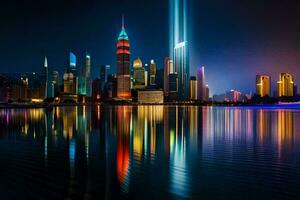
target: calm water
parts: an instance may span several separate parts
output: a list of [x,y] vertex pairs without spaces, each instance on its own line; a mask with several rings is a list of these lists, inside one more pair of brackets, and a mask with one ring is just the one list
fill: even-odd
[[189,107],[143,106],[136,107],[126,106],[104,107],[64,107],[51,110],[39,109],[18,109],[0,110],[0,189],[1,199],[23,198],[28,199],[62,199],[66,198],[89,199],[210,199],[297,199],[300,193],[300,110],[210,107]]

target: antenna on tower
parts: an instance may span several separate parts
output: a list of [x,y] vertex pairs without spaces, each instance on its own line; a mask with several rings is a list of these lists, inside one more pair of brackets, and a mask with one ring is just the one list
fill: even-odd
[[124,18],[125,18],[123,13],[122,15],[122,29],[125,29],[125,22]]

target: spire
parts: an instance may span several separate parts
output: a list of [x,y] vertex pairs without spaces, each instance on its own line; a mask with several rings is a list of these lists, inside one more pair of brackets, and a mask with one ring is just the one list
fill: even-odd
[[48,67],[47,57],[45,55],[44,66],[44,67]]
[[125,29],[125,25],[124,14],[122,16],[122,29]]

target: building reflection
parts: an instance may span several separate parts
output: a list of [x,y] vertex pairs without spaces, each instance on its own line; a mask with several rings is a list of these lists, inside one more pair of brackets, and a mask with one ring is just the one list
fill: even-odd
[[[155,176],[148,165],[154,168],[163,163],[159,169],[162,173],[162,181],[156,184],[162,187],[167,187],[170,193],[180,197],[187,197],[191,196],[190,189],[193,176],[191,163],[194,156],[199,156],[203,162],[213,162],[221,153],[226,152],[226,158],[234,158],[237,148],[248,152],[247,148],[257,145],[266,149],[271,145],[278,149],[278,158],[282,159],[292,151],[295,144],[295,134],[300,127],[296,122],[297,113],[290,110],[277,110],[226,107],[168,106],[104,106],[96,105],[91,107],[87,106],[77,107],[56,107],[51,110],[41,109],[20,109],[0,110],[0,138],[25,138],[40,144],[47,170],[55,158],[61,156],[66,160],[62,167],[68,166],[69,176],[69,192],[66,196],[71,198],[75,183],[87,184],[84,192],[93,193],[93,184],[100,180],[95,180],[94,174],[101,173],[105,178],[106,195],[114,186],[112,183],[115,179],[122,192],[128,193],[132,185],[140,183],[143,173],[148,173]],[[95,167],[100,162],[106,166],[102,168]],[[106,197],[114,197],[111,192],[111,196],[107,195]]]

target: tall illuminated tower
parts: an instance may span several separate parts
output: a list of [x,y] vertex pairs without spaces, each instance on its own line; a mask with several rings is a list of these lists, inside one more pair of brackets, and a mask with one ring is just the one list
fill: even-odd
[[47,57],[45,57],[44,64],[44,69],[45,83],[45,87],[44,98],[47,99],[48,97],[48,66]]
[[170,56],[173,57],[174,63],[174,70],[178,76],[178,100],[183,101],[188,100],[189,92],[189,50],[188,46],[187,27],[187,0],[170,0]]
[[117,59],[117,68],[116,66],[117,72],[117,97],[121,99],[130,99],[131,97],[131,93],[130,72],[130,48],[129,39],[127,34],[125,30],[124,17],[122,19],[122,29],[119,35],[117,45],[117,53],[116,51]]

